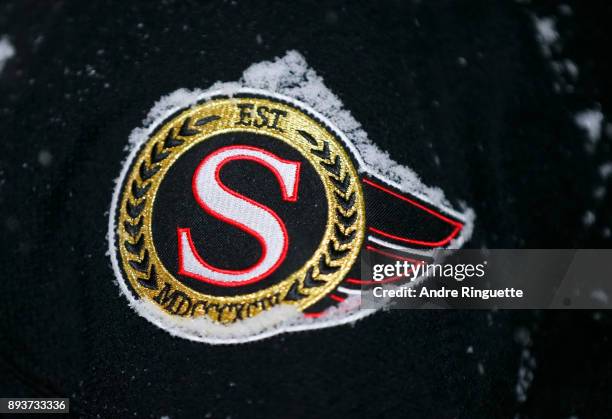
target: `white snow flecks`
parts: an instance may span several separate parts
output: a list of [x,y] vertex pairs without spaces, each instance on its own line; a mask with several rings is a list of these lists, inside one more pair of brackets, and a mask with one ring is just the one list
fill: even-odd
[[582,218],[582,221],[585,226],[590,226],[594,224],[596,220],[596,216],[595,215],[592,211],[588,210],[590,211],[586,211]]
[[[569,5],[562,4],[553,15],[542,17],[530,14],[536,31],[536,39],[544,56],[549,62],[551,68],[555,75],[553,86],[556,93],[575,93],[575,84],[578,80],[580,73],[578,66],[571,59],[562,56],[563,52],[562,38],[558,28],[558,22],[574,13]],[[587,136],[586,150],[591,153],[595,151],[597,144],[601,138],[604,127],[604,115],[596,103],[592,108],[577,112],[574,116],[574,122]]]
[[609,178],[612,174],[612,162],[608,162],[599,166],[599,173],[600,175],[604,180]]
[[514,336],[514,340],[522,346],[527,346],[531,345],[531,335],[528,329],[524,327],[520,327],[515,331]]
[[[159,99],[154,105],[143,122],[144,125],[150,125],[169,110],[182,107],[186,105],[194,104],[197,100],[204,92],[203,90],[199,89],[190,90],[185,88],[181,88]],[[130,136],[130,141],[132,141],[132,136]]]
[[602,128],[602,124],[604,117],[601,111],[592,109],[588,109],[578,113],[575,115],[574,120],[577,125],[586,132],[588,138],[593,145],[599,141],[601,137]]
[[49,167],[52,164],[53,160],[53,156],[49,150],[43,149],[38,154],[37,159],[40,165],[45,167]]
[[579,74],[579,70],[576,64],[572,61],[568,59],[564,59],[563,62],[565,69],[570,76],[575,79],[577,78]]
[[[576,93],[576,87],[581,73],[577,65],[569,58],[563,56],[564,52],[563,37],[567,32],[564,24],[573,13],[572,8],[566,4],[561,4],[549,16],[539,17],[532,13],[530,14],[536,33],[536,38],[543,55],[547,59],[552,70],[555,75],[553,82],[554,91],[560,94],[571,94]],[[600,147],[600,142],[603,136],[612,137],[612,126],[610,122],[606,123],[605,111],[597,102],[585,109],[576,112],[573,117],[574,124],[584,133],[584,146],[587,153],[594,155]],[[592,190],[592,195],[595,200],[601,201],[607,194],[606,185],[597,183]],[[595,210],[587,210],[582,217],[582,222],[585,227],[590,227],[596,222]],[[601,177],[605,181],[612,172],[612,164],[604,163],[599,170]]]
[[175,109],[190,105],[196,103],[199,97],[204,94],[204,90],[198,89],[190,90],[185,88],[181,88],[167,95],[162,97],[156,102],[143,121],[143,127],[134,129],[129,136],[129,140],[128,149],[132,149],[145,141],[149,132],[151,126],[154,122]]
[[598,169],[599,174],[604,183],[604,184],[598,186],[594,188],[593,193],[594,197],[599,200],[603,199],[607,193],[606,182],[612,175],[612,162],[607,162],[600,165]]
[[606,188],[602,186],[599,186],[593,189],[593,197],[598,200],[600,200],[604,198],[606,194]]
[[572,60],[566,59],[560,60],[552,61],[551,65],[554,71],[561,77],[565,76],[570,81],[574,81],[578,78],[579,74],[579,70],[576,64]]
[[565,4],[562,4],[558,6],[558,9],[560,14],[565,16],[569,16],[573,15],[573,11],[571,7],[569,5]]
[[485,373],[485,369],[483,363],[479,362],[477,364],[477,370],[480,375],[484,375]]
[[2,72],[7,61],[15,55],[15,48],[10,42],[6,35],[0,38],[0,73]]
[[556,76],[553,85],[555,92],[560,93],[564,92],[571,93],[575,91],[574,83],[578,80],[579,72],[578,66],[572,60],[559,56],[563,49],[562,40],[560,34],[557,29],[557,17],[544,17],[540,18],[534,15],[531,15],[536,31],[536,38],[543,54],[550,62],[550,66]]
[[549,57],[552,55],[553,49],[558,43],[560,39],[560,36],[556,28],[556,20],[552,17],[546,17],[540,18],[533,16],[534,24],[537,32],[536,37],[545,56]]
[[517,383],[515,387],[515,391],[518,401],[522,403],[527,400],[527,394],[529,387],[530,387],[534,377],[533,370],[535,366],[535,360],[528,349],[522,350],[521,359],[521,366],[519,367]]
[[526,327],[520,327],[515,332],[514,338],[517,343],[522,346],[521,355],[519,363],[519,367],[517,381],[515,388],[515,392],[518,402],[522,403],[527,400],[527,394],[534,378],[534,371],[536,367],[536,362],[535,358],[531,353],[530,348],[532,344],[531,333]]

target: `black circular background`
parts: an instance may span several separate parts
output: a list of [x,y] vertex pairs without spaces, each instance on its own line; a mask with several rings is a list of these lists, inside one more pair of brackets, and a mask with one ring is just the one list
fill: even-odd
[[[153,241],[158,254],[166,269],[180,281],[194,290],[213,295],[230,295],[245,294],[266,288],[284,279],[304,264],[314,253],[321,241],[325,230],[328,207],[323,184],[311,163],[295,149],[282,141],[270,136],[245,132],[236,132],[216,135],[194,146],[182,155],[169,169],[159,187],[153,207],[152,223]],[[285,224],[289,237],[289,247],[286,258],[272,274],[259,281],[239,287],[221,287],[178,274],[178,249],[177,228],[190,228],[193,242],[201,257],[215,267],[234,270],[244,269],[256,263],[261,256],[261,246],[256,238],[237,228],[206,213],[195,200],[192,189],[192,179],[197,167],[206,156],[222,147],[232,145],[246,145],[259,147],[271,152],[283,159],[301,162],[298,190],[298,198],[296,202],[283,201],[279,184],[274,174],[267,168],[254,162],[237,160],[227,164],[220,171],[221,182],[229,188],[268,207],[277,214]]]

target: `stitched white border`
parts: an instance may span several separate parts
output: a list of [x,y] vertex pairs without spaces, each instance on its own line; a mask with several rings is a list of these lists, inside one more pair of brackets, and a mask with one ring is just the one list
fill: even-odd
[[[286,306],[278,306],[253,318],[247,319],[228,326],[222,326],[204,318],[192,319],[178,318],[162,311],[149,302],[135,299],[124,281],[116,254],[115,235],[115,218],[121,187],[132,162],[142,145],[162,122],[177,111],[219,95],[231,96],[238,93],[261,94],[287,102],[310,113],[328,126],[354,155],[360,173],[366,173],[439,208],[462,221],[466,225],[451,243],[450,247],[459,248],[471,237],[475,215],[471,209],[465,209],[463,213],[450,208],[439,189],[425,187],[411,170],[396,163],[371,143],[359,124],[343,106],[337,97],[323,85],[322,80],[306,64],[302,56],[294,51],[290,51],[284,56],[271,63],[258,63],[246,70],[241,81],[234,83],[218,83],[206,91],[180,89],[157,102],[144,122],[144,127],[135,129],[130,136],[130,153],[122,164],[122,169],[114,189],[109,216],[107,240],[113,270],[121,291],[138,314],[175,336],[191,340],[215,344],[243,343],[262,339],[281,333],[329,327],[354,322],[371,314],[377,310],[359,308],[360,297],[356,295],[350,297],[340,304],[327,310],[321,317],[314,319],[307,318],[294,308]],[[273,66],[274,80],[283,80],[283,74],[278,74],[279,68],[293,83],[272,83],[266,68],[257,68],[266,65]],[[362,157],[363,152],[369,156],[369,165]],[[335,127],[344,126],[348,135]],[[306,94],[310,86],[315,94]],[[267,89],[252,88],[264,85]],[[390,171],[394,179],[388,179]],[[283,66],[284,60],[290,62]]]

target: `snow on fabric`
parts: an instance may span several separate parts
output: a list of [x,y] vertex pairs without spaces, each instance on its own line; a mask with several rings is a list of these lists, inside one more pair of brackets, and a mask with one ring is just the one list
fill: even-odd
[[15,55],[15,49],[9,40],[7,36],[3,36],[0,40],[0,72],[1,74],[8,60]]
[[[406,190],[436,206],[442,206],[465,222],[463,232],[451,243],[450,248],[458,248],[471,237],[475,216],[474,211],[461,202],[461,210],[453,210],[441,189],[424,185],[412,170],[392,160],[388,153],[381,151],[368,137],[366,133],[338,98],[325,85],[322,78],[308,66],[302,55],[295,51],[288,51],[285,56],[273,60],[254,64],[245,70],[240,80],[236,82],[217,82],[207,90],[182,88],[160,98],[154,105],[143,122],[143,127],[133,130],[129,138],[128,150],[130,154],[126,161],[130,160],[159,123],[179,109],[188,107],[207,97],[220,94],[230,96],[237,91],[247,89],[256,89],[302,102],[312,107],[315,114],[338,128],[355,147],[368,170],[384,177],[401,189]],[[288,306],[275,307],[255,317],[236,322],[230,326],[217,324],[205,318],[177,318],[161,311],[148,302],[135,300],[122,282],[118,281],[123,292],[128,298],[132,307],[140,314],[174,335],[193,340],[211,343],[241,343],[257,340],[283,332],[329,327],[352,322],[374,313],[375,309],[360,309],[360,295],[352,295],[337,306],[326,310],[319,318],[306,318],[295,308]],[[120,276],[113,239],[114,219],[111,215],[109,222],[109,251],[116,276]],[[112,214],[118,200],[118,188],[116,188],[111,209]],[[122,173],[117,182],[124,178],[129,166],[124,164]],[[207,331],[215,336],[211,339]]]

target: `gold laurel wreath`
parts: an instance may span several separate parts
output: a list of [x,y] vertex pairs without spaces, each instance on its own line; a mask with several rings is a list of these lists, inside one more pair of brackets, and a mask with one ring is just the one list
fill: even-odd
[[[289,287],[275,288],[265,297],[252,302],[238,302],[222,301],[230,297],[216,297],[220,302],[207,303],[203,313],[212,319],[227,323],[255,315],[283,301],[296,305],[303,309],[313,304],[329,292],[324,292],[315,300],[309,298],[316,290],[329,283],[341,269],[346,271],[346,264],[354,262],[356,256],[353,250],[360,247],[363,240],[364,211],[362,193],[355,174],[344,167],[338,153],[332,152],[329,141],[317,138],[306,130],[296,128],[297,133],[309,144],[308,152],[327,174],[326,184],[332,185],[334,206],[330,205],[329,211],[333,211],[333,233],[326,242],[316,262],[311,264],[304,274],[292,281]],[[151,233],[143,230],[146,208],[153,181],[169,158],[186,142],[200,134],[203,127],[220,119],[220,115],[211,115],[195,118],[183,114],[180,128],[170,128],[163,139],[157,138],[149,148],[150,139],[144,146],[130,171],[131,175],[123,186],[123,202],[120,210],[122,222],[118,227],[125,269],[132,270],[134,279],[142,287],[151,292],[159,290],[160,269],[150,255],[149,242],[144,235]],[[159,298],[150,298],[168,310]],[[344,161],[350,162],[345,154]]]

